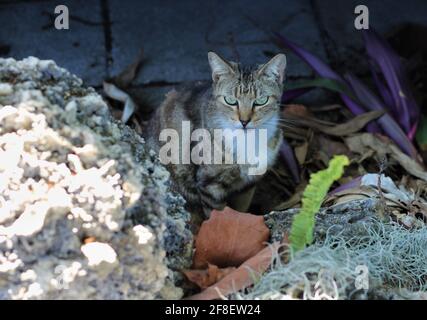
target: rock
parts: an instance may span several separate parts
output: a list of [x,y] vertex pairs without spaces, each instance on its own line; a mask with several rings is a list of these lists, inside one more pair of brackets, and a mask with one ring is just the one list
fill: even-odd
[[[374,217],[378,217],[377,211],[378,201],[375,199],[364,199],[351,201],[329,207],[322,208],[315,217],[316,219],[314,231],[314,238],[316,242],[321,242],[328,231],[330,235],[335,235],[340,234],[345,237],[350,238],[354,236],[361,236],[366,234],[366,225],[375,223]],[[272,241],[282,241],[284,234],[289,234],[293,220],[293,216],[299,212],[299,208],[293,208],[282,211],[273,211],[264,216],[266,225],[270,228]]]
[[192,236],[188,226],[190,216],[183,208],[184,200],[169,190],[169,175],[159,162],[154,153],[146,149],[143,139],[128,127],[110,117],[107,105],[93,89],[83,87],[81,80],[53,62],[30,57],[21,61],[0,58],[0,299],[131,299],[180,298],[183,292],[174,284],[180,280],[175,271],[191,264]]
[[[384,204],[378,197],[373,196],[365,199],[347,201],[323,208],[316,215],[316,222],[314,228],[314,242],[303,250],[292,252],[289,256],[286,245],[283,249],[283,255],[278,255],[268,271],[261,276],[254,286],[243,292],[236,294],[233,298],[252,300],[257,299],[265,300],[302,299],[331,300],[344,299],[349,300],[370,299],[420,299],[425,298],[427,266],[427,227],[423,224],[409,227],[387,215],[381,216]],[[264,217],[272,233],[272,240],[279,241],[283,239],[283,235],[289,232],[294,215],[299,209],[272,212]],[[282,257],[288,258],[284,264]]]

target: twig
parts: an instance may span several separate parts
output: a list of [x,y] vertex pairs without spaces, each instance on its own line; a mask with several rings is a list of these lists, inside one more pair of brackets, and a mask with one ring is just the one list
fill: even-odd
[[378,208],[378,212],[381,217],[384,217],[387,210],[386,202],[382,189],[381,177],[387,166],[387,158],[385,154],[380,160],[379,163],[379,172],[377,186],[378,191],[380,199]]

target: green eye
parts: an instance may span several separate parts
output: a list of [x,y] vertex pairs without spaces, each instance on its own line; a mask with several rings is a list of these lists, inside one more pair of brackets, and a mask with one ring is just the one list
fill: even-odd
[[224,100],[226,104],[233,106],[237,106],[238,104],[238,100],[231,96],[224,96]]
[[254,106],[261,106],[267,104],[268,100],[269,102],[269,97],[261,97],[257,99],[254,102]]

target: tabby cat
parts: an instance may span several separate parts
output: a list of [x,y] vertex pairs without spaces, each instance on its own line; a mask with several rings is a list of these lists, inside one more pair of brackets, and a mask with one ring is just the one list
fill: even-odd
[[[286,58],[284,54],[278,54],[265,64],[254,67],[246,68],[237,63],[225,60],[213,52],[208,52],[208,58],[212,73],[212,81],[191,83],[168,93],[165,100],[157,110],[145,131],[145,135],[148,145],[158,153],[164,143],[159,140],[161,129],[175,129],[181,136],[183,121],[191,121],[191,130],[202,128],[212,131],[214,129],[267,129],[267,168],[271,167],[275,162],[282,139],[282,134],[279,124],[279,106],[283,88],[284,73],[286,66]],[[183,195],[192,210],[202,210],[208,215],[211,209],[222,209],[226,204],[238,210],[243,211],[247,210],[256,183],[263,175],[248,175],[248,165],[242,164],[192,164],[171,164],[167,166],[171,174],[172,182],[177,191]],[[233,153],[238,152],[234,149],[228,151]],[[183,147],[179,152],[186,152]]]

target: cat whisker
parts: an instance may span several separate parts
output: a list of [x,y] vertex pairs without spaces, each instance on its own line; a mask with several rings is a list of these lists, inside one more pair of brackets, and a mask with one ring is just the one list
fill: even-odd
[[289,119],[269,119],[271,120],[267,120],[265,123],[275,124],[276,123],[282,123],[291,124],[298,123],[298,121],[297,120]]
[[283,124],[278,124],[278,127],[283,128],[289,129],[293,129],[297,127]]
[[295,118],[281,118],[277,119],[278,121],[287,122],[296,122],[300,120],[301,119]]
[[298,127],[298,123],[286,122],[279,122],[277,123],[270,123],[273,125],[275,124],[283,126],[294,127]]

